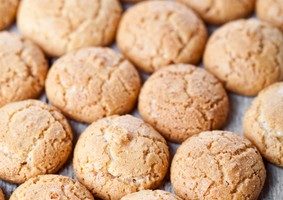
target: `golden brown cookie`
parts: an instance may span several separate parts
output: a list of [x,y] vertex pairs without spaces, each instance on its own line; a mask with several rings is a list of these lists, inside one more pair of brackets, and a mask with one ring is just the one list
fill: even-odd
[[190,65],[178,64],[180,65],[172,65],[158,71],[151,76],[145,83],[140,93],[138,108],[143,119],[157,130],[167,139],[174,142],[181,143],[189,137],[200,132],[207,130],[220,129],[224,124],[228,114],[229,104],[227,95],[221,83],[212,75],[203,69]]
[[80,137],[75,148],[73,164],[76,175],[79,181],[85,185],[96,196],[105,200],[117,200],[126,195],[140,190],[157,188],[161,183],[166,174],[169,163],[169,153],[167,144],[163,137],[150,126],[143,122],[142,120],[129,115],[122,116],[113,116],[99,120],[88,127]]
[[274,25],[281,29],[283,32],[283,1],[281,0],[257,0],[256,7],[256,11],[257,17]]
[[14,33],[10,33],[5,31],[6,32],[0,32],[0,107],[10,102],[32,98],[35,98],[39,96],[44,86],[44,83],[48,69],[48,65],[46,60],[41,50],[34,44],[30,41],[21,37]]
[[11,196],[10,200],[51,200],[58,199],[82,200],[94,200],[94,199],[90,192],[82,185],[77,181],[71,179],[71,178],[59,175],[42,175],[30,179],[23,184],[18,187]]
[[118,114],[128,113],[134,108],[140,88],[140,79],[137,71],[132,64],[125,59],[118,53],[108,48],[87,48],[69,53],[57,60],[50,70],[46,82],[46,91],[48,98],[52,103],[70,117],[83,122],[91,123],[103,117]]
[[13,22],[15,18],[19,2],[19,0],[0,0],[0,30],[2,30],[11,25]]
[[245,136],[257,147],[263,156],[269,161],[279,166],[283,167],[283,148],[282,150],[283,142],[283,82],[271,85],[261,92],[259,94],[253,102],[250,108],[246,113],[243,121],[244,127]]
[[118,0],[75,0],[71,1],[59,0],[23,0],[20,5],[17,22],[19,30],[23,35],[37,43],[45,52],[52,56],[60,56],[69,51],[83,47],[92,46],[104,46],[108,45],[113,41],[120,18],[122,10]]
[[204,21],[210,24],[218,25],[237,19],[246,17],[254,11],[255,4],[255,0],[176,0],[183,3],[197,12]]
[[204,56],[204,64],[206,68],[223,82],[228,90],[243,95],[254,96],[261,90],[267,86],[282,79],[283,77],[283,34],[276,28],[266,23],[253,19],[248,20],[240,20],[228,23],[214,32],[208,42]]
[[8,104],[0,109],[0,179],[15,183],[21,183],[37,175],[57,172],[66,161],[72,149],[72,131],[65,117],[55,108],[37,100],[27,100]]
[[260,155],[255,147],[246,139],[242,138],[236,134],[225,131],[213,131],[211,132],[202,132],[201,134],[191,137],[182,144],[178,149],[173,159],[171,167],[171,183],[176,194],[185,200],[198,199],[209,200],[213,199],[238,200],[242,199],[249,200],[256,200],[264,184],[266,175],[264,164]]
[[117,45],[126,57],[130,59],[134,64],[142,70],[149,73],[156,71],[166,65],[176,63],[189,63],[196,64],[201,59],[206,42],[207,36],[206,28],[201,20],[196,16],[194,12],[185,6],[179,3],[171,1],[146,1],[138,4],[127,10],[122,19],[117,34]]
[[1,189],[0,190],[0,200],[5,200],[4,195]]
[[159,190],[153,190],[155,191],[149,190],[144,190],[130,194],[127,195],[120,199],[123,200],[180,200],[182,199],[173,194],[165,191]]

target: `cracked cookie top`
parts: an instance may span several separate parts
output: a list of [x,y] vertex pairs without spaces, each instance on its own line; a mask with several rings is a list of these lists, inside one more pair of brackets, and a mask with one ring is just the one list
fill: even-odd
[[18,14],[17,22],[19,30],[23,35],[37,43],[46,53],[52,56],[60,56],[69,51],[83,47],[92,46],[104,46],[108,45],[113,41],[122,11],[122,9],[118,0],[39,0],[25,0],[21,2]]
[[159,190],[153,190],[155,191],[149,190],[144,190],[124,196],[121,200],[180,200],[182,199],[173,194],[165,191]]
[[169,154],[168,147],[164,138],[150,126],[143,122],[142,120],[129,115],[122,116],[113,116],[102,119],[89,126],[81,136],[75,148],[73,164],[76,175],[79,181],[89,188],[96,197],[107,200],[117,200],[126,195],[140,190],[157,188],[161,183],[166,174],[169,163]]
[[218,25],[237,19],[246,17],[254,11],[255,4],[255,0],[176,0],[183,3],[197,12],[204,21],[210,24]]
[[5,200],[4,195],[0,187],[0,200]]
[[41,50],[34,44],[30,41],[21,37],[14,33],[10,33],[5,31],[6,32],[0,32],[0,107],[10,102],[22,100],[31,98],[35,98],[39,96],[44,86],[44,83],[48,69],[48,65],[46,60]]
[[281,29],[282,32],[283,30],[283,1],[281,0],[257,0],[256,7],[256,11],[257,17],[258,17],[262,20],[266,21]]
[[94,200],[94,199],[90,192],[82,185],[77,181],[71,179],[71,178],[59,175],[41,175],[30,179],[23,184],[18,187],[11,196],[10,200],[38,200],[42,199],[47,200],[59,199],[74,200]]
[[91,123],[103,117],[115,114],[124,114],[130,112],[134,107],[140,88],[140,80],[138,72],[131,63],[130,63],[119,54],[108,48],[85,48],[65,55],[57,60],[53,65],[49,72],[46,82],[46,93],[51,103],[57,107],[70,117],[83,122]]
[[267,86],[282,79],[283,77],[283,34],[276,28],[268,24],[255,19],[251,19],[247,20],[238,20],[227,24],[216,30],[209,39],[204,55],[204,64],[206,68],[223,82],[228,90],[243,95],[254,96],[261,90]]
[[171,1],[145,1],[134,6],[128,9],[121,20],[117,35],[117,45],[126,57],[142,70],[149,73],[153,72],[167,65],[177,63],[189,63],[196,64],[201,59],[206,42],[207,36],[206,28],[201,20],[196,16],[194,12],[185,6],[179,3]]
[[251,140],[257,147],[263,156],[269,161],[282,167],[283,167],[283,114],[283,84],[282,82],[276,83],[268,87],[260,93],[253,102],[250,108],[246,113],[243,121],[244,127],[245,136]]
[[221,128],[224,124],[228,115],[229,105],[227,94],[222,85],[215,77],[201,68],[190,65],[179,64],[166,67],[154,73],[145,83],[140,93],[138,108],[143,119],[157,130],[167,139],[171,141],[181,143],[189,137],[203,131],[217,129]]
[[0,178],[14,183],[21,183],[37,175],[49,173],[54,173],[58,171],[60,167],[64,164],[72,150],[72,131],[65,117],[55,108],[37,100],[27,100],[8,104],[0,109]]
[[205,200],[218,199],[232,200],[237,199],[243,199],[256,200],[264,184],[266,175],[264,164],[260,155],[255,147],[248,140],[237,135],[237,134],[225,131],[213,131],[209,132],[203,132],[200,134],[189,138],[179,147],[173,159],[171,167],[171,180],[175,193],[182,198],[186,200],[193,199],[201,199]]
[[11,25],[15,18],[19,2],[19,0],[0,0],[0,30],[2,30]]

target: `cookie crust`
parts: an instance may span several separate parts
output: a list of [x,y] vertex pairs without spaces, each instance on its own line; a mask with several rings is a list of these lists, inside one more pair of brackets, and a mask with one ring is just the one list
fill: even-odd
[[153,190],[155,191],[149,190],[144,190],[124,196],[121,200],[148,200],[146,199],[155,200],[180,200],[182,199],[173,194],[165,191],[159,190]]
[[21,183],[37,175],[57,172],[66,161],[72,149],[72,131],[65,117],[55,108],[37,100],[27,100],[8,104],[0,109],[0,144],[1,148],[0,155],[0,178],[13,183]]
[[171,167],[171,180],[175,193],[185,200],[194,199],[224,199],[228,200],[237,199],[243,199],[256,200],[264,184],[266,175],[264,164],[260,155],[255,147],[247,140],[233,133],[224,131],[213,131],[211,132],[202,132],[201,134],[191,137],[182,144],[178,149],[173,159]]
[[130,193],[136,192],[140,190],[157,188],[161,183],[166,174],[169,163],[169,153],[167,144],[163,137],[150,126],[143,122],[142,120],[129,115],[122,116],[113,116],[101,119],[89,126],[81,136],[75,148],[73,164],[76,175],[79,181],[85,185],[93,194],[99,198],[107,200],[117,200]]
[[12,24],[15,18],[19,2],[19,0],[0,0],[0,30],[2,30],[6,28]]

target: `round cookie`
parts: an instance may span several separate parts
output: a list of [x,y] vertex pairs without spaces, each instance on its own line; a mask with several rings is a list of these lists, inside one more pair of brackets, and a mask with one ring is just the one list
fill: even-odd
[[31,98],[35,98],[39,96],[44,86],[44,83],[48,69],[48,65],[46,60],[41,50],[35,45],[30,41],[21,37],[14,33],[4,32],[0,32],[0,107],[10,102],[22,100]]
[[223,82],[228,90],[242,95],[253,96],[265,87],[282,79],[283,77],[283,34],[276,28],[266,23],[253,19],[248,20],[240,20],[228,23],[214,32],[210,38],[205,50],[204,59],[204,64],[206,68]]
[[228,115],[229,105],[227,94],[222,85],[214,76],[202,69],[189,65],[180,64],[178,65],[172,65],[158,71],[151,76],[145,83],[141,91],[139,98],[138,110],[143,119],[157,130],[168,140],[175,142],[180,143],[187,139],[188,137],[206,130],[220,129],[226,121]]
[[143,190],[138,192],[130,194],[127,195],[120,199],[123,200],[180,200],[182,199],[173,194],[165,191],[159,190],[151,191],[153,190]]
[[117,200],[126,195],[140,190],[157,188],[161,183],[166,174],[169,163],[169,153],[167,144],[163,137],[150,126],[143,122],[142,120],[129,115],[122,116],[113,116],[101,119],[89,126],[80,137],[74,151],[74,158],[73,162],[74,170],[79,181],[85,185],[96,196],[105,200]]
[[204,21],[210,24],[218,25],[237,19],[246,17],[251,14],[254,10],[255,6],[255,0],[201,0],[176,0],[178,1],[182,3],[183,3],[197,12]]
[[5,200],[4,195],[1,189],[0,190],[0,200]]
[[0,109],[0,145],[1,149],[0,154],[0,179],[15,183],[21,183],[37,175],[57,172],[66,161],[72,150],[72,131],[65,117],[55,108],[37,100],[27,100],[8,104]]
[[281,0],[257,0],[256,7],[256,11],[257,17],[274,25],[281,29],[282,32],[283,30],[283,1]]
[[71,178],[59,175],[42,175],[30,179],[23,184],[18,187],[11,196],[10,200],[23,200],[56,199],[63,199],[80,200],[84,199],[85,200],[94,200],[94,199],[90,192],[82,185],[77,181],[71,179]]
[[77,51],[69,53],[57,60],[53,65],[49,72],[46,82],[46,93],[51,103],[57,107],[70,117],[83,122],[91,123],[103,117],[111,115],[128,113],[134,108],[140,88],[140,80],[138,72],[131,63],[130,63],[119,54],[109,48],[86,48]]
[[2,30],[11,25],[12,24],[14,20],[16,15],[17,9],[19,2],[19,0],[0,0],[0,30]]
[[194,12],[185,6],[179,3],[171,1],[146,1],[138,4],[127,10],[120,23],[117,35],[117,45],[126,57],[131,60],[134,64],[142,70],[149,73],[153,72],[168,64],[181,63],[189,63],[196,64],[201,59],[207,38],[207,34],[206,29],[202,21],[196,16]]
[[257,150],[248,140],[230,132],[222,131],[213,131],[211,132],[202,132],[201,134],[191,137],[182,144],[178,149],[173,159],[171,167],[171,182],[174,190],[177,195],[185,200],[194,199],[201,199],[205,200],[216,199],[223,199],[227,200],[238,199],[243,199],[256,200],[260,193],[265,181],[266,173],[263,161]]
[[60,56],[69,51],[89,46],[105,46],[110,44],[114,39],[122,11],[122,9],[118,0],[75,0],[71,1],[59,0],[23,0],[21,3],[18,14],[17,23],[19,29],[22,34],[35,42],[48,54],[52,56]]
[[244,131],[245,135],[259,150],[263,156],[269,161],[279,166],[283,167],[283,148],[282,150],[283,142],[283,86],[283,82],[271,85],[261,92],[259,94],[253,102],[251,106],[246,113],[243,121],[244,127]]

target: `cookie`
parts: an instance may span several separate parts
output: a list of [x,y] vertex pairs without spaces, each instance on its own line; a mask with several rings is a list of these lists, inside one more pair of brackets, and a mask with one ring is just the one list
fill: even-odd
[[21,183],[37,175],[57,172],[66,161],[72,149],[72,131],[67,121],[63,115],[53,107],[46,104],[40,101],[34,100],[27,100],[8,104],[0,109],[0,145],[1,149],[0,154],[0,179],[2,179],[14,183]]
[[251,14],[254,10],[255,6],[255,0],[228,0],[230,1],[224,0],[176,0],[184,4],[191,8],[198,13],[203,20],[207,23],[216,25],[220,25],[233,20],[246,17]]
[[46,60],[41,50],[34,44],[30,41],[19,36],[14,33],[4,32],[0,32],[0,107],[10,102],[33,98],[37,98],[40,94],[44,86],[46,76],[48,69],[48,65]]
[[204,199],[202,200],[219,199],[231,200],[234,199],[243,199],[256,200],[264,184],[266,175],[264,164],[260,155],[255,147],[248,140],[230,132],[222,131],[214,131],[210,132],[203,132],[196,136],[191,137],[182,144],[178,149],[173,159],[171,167],[171,182],[174,190],[177,195],[185,200],[194,199]]
[[281,0],[257,0],[256,7],[256,13],[257,17],[272,24],[277,27],[283,31],[283,1]]
[[244,131],[245,135],[259,150],[262,155],[269,161],[279,166],[283,167],[283,148],[282,150],[283,142],[283,86],[283,82],[279,83],[276,83],[268,87],[260,93],[253,102],[251,106],[246,113],[243,121],[244,127]]
[[122,2],[129,3],[136,3],[142,1],[146,1],[144,0],[121,0]]
[[168,64],[181,63],[189,63],[196,64],[201,59],[206,42],[207,36],[206,28],[201,20],[196,16],[194,12],[185,6],[179,3],[171,1],[146,1],[135,5],[126,11],[120,23],[117,35],[117,45],[126,57],[131,60],[134,64],[142,70],[149,73],[153,72]]
[[82,185],[77,181],[71,179],[71,178],[59,175],[42,175],[33,178],[27,181],[23,184],[18,187],[11,196],[10,200],[37,200],[42,199],[49,200],[58,199],[85,200],[94,200],[94,199],[90,192]]
[[180,200],[182,199],[173,194],[165,191],[159,190],[151,191],[153,190],[144,190],[124,196],[121,200],[156,200]]
[[20,6],[17,21],[18,28],[23,35],[37,43],[45,52],[51,56],[60,56],[72,50],[90,46],[105,46],[111,44],[114,39],[122,11],[122,9],[118,0],[76,0],[72,1],[58,0],[23,0]]
[[139,98],[138,110],[143,119],[157,130],[168,140],[174,142],[181,143],[189,137],[206,130],[220,129],[224,124],[228,114],[229,104],[227,95],[221,83],[212,75],[203,69],[190,65],[178,64],[180,65],[172,65],[158,71],[151,76],[145,83],[141,91]]
[[79,181],[87,187],[96,197],[106,200],[117,200],[126,195],[140,190],[157,188],[161,183],[166,174],[169,163],[169,153],[167,144],[163,137],[150,126],[143,122],[142,120],[129,115],[122,116],[113,116],[101,119],[91,125],[82,133],[75,148],[73,164],[75,173]]
[[16,15],[17,9],[19,2],[19,0],[0,0],[0,30],[2,30],[6,28],[12,24],[14,20]]
[[227,89],[241,95],[254,96],[261,90],[267,86],[282,79],[283,77],[283,34],[276,28],[266,23],[253,19],[248,20],[240,20],[228,23],[214,32],[208,42],[204,55],[204,64],[207,70],[212,73],[224,83]]
[[109,48],[86,48],[73,52],[69,53],[57,60],[50,70],[46,82],[46,92],[50,102],[64,112],[68,116],[79,121],[90,123],[95,121],[103,117],[111,115],[128,113],[134,108],[140,88],[140,80],[138,72],[131,63],[130,63],[119,54]]
[[0,190],[0,200],[5,200],[4,195],[1,189]]

